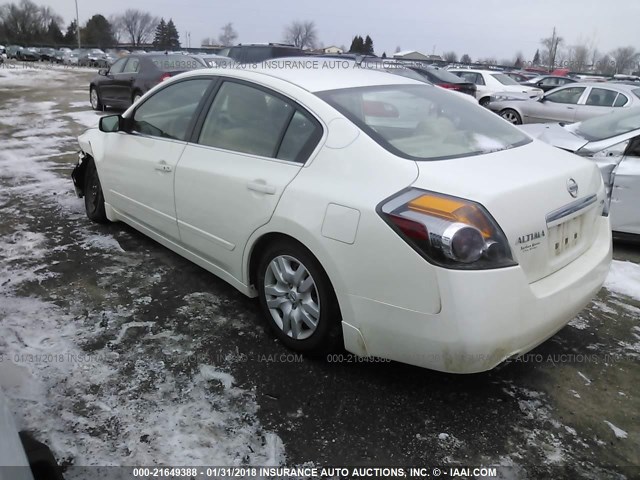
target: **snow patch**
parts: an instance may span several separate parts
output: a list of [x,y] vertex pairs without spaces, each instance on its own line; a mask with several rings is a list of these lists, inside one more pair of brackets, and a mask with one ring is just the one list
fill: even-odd
[[626,439],[628,436],[627,432],[621,429],[610,422],[606,420],[604,420],[604,424],[605,422],[613,431],[616,438],[622,439]]
[[611,265],[610,272],[603,286],[612,292],[630,297],[640,301],[640,265],[627,261],[622,261],[614,260]]

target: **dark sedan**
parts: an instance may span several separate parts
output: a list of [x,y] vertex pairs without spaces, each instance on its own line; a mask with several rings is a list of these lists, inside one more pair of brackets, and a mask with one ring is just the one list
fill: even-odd
[[18,60],[27,61],[39,61],[41,57],[39,53],[33,47],[28,49],[22,49],[17,52],[16,57]]
[[440,87],[457,91],[473,96],[475,99],[476,91],[476,85],[461,78],[445,70],[438,69],[431,67],[410,67],[409,68],[423,77],[431,83]]
[[101,110],[107,106],[119,108],[127,108],[150,89],[162,81],[185,71],[201,68],[207,68],[206,63],[197,57],[179,54],[143,54],[139,55],[131,55],[118,59],[111,67],[99,70],[98,75],[90,82],[90,100],[93,110]]
[[573,79],[565,76],[544,75],[542,76],[538,76],[528,80],[525,82],[520,82],[522,85],[527,86],[539,88],[546,92],[561,86],[577,82]]

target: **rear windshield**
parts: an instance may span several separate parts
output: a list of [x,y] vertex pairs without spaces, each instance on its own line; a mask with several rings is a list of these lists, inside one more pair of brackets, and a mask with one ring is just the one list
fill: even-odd
[[380,145],[396,155],[414,160],[436,160],[477,155],[513,148],[529,143],[531,139],[515,127],[505,122],[493,113],[445,90],[425,84],[421,85],[391,85],[342,89],[320,92],[316,94],[352,121]]
[[464,80],[457,76],[445,70],[434,69],[432,68],[430,69],[426,69],[426,72],[439,80],[443,82],[450,83],[464,83]]
[[582,122],[573,126],[574,132],[586,140],[592,142],[606,139],[640,129],[640,108],[633,108],[628,110],[596,117]]
[[507,75],[499,73],[497,74],[492,74],[492,76],[502,84],[505,85],[519,85],[519,83],[515,80]]
[[155,55],[151,56],[147,56],[160,71],[174,71],[191,70],[205,67],[204,62],[189,56],[183,55]]

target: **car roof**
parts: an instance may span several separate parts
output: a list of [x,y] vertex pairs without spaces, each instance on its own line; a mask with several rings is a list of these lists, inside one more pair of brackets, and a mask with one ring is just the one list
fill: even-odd
[[[624,91],[625,92],[630,92],[635,89],[640,87],[640,85],[634,87],[633,85],[613,83],[609,82],[574,82],[576,83],[571,83],[570,87],[587,87],[604,88],[608,88],[612,90]],[[569,87],[569,84],[564,86],[559,88]]]
[[[316,92],[339,89],[369,86],[398,85],[408,84],[413,85],[428,85],[423,82],[385,72],[356,67],[354,62],[349,62],[352,67],[321,68],[322,62],[318,60],[317,68],[312,68],[314,64],[306,63],[306,68],[276,68],[282,66],[284,61],[296,62],[313,62],[313,57],[293,57],[291,58],[280,58],[266,61],[256,68],[250,68],[243,66],[236,68],[220,68],[200,69],[188,72],[184,76],[192,76],[201,75],[206,72],[213,75],[234,76],[247,79],[255,78],[257,80],[269,77],[280,79],[311,92]],[[268,67],[270,62],[273,67]],[[326,59],[328,63],[332,59]],[[304,67],[304,63],[298,64]]]
[[455,71],[464,72],[462,71],[477,73],[495,74],[502,73],[506,73],[503,71],[499,70],[479,69],[457,68],[451,68],[453,69],[449,69],[449,71]]

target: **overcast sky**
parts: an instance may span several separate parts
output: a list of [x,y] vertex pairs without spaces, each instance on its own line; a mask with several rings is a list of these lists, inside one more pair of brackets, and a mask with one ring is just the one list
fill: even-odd
[[[316,23],[319,41],[326,45],[349,46],[354,34],[371,35],[377,55],[392,54],[398,45],[404,50],[416,50],[426,53],[454,50],[459,56],[467,52],[473,59],[480,57],[512,58],[519,49],[530,61],[544,36],[550,36],[554,24],[568,46],[582,40],[594,41],[600,51],[608,51],[617,47],[631,45],[640,50],[640,0],[437,0],[322,0],[313,2],[298,0],[232,0],[224,2],[208,0],[138,0],[134,2],[127,0],[78,0],[81,25],[96,12],[108,16],[123,12],[128,8],[137,8],[167,19],[171,17],[178,28],[182,45],[186,46],[186,32],[191,31],[191,47],[199,46],[204,37],[218,37],[222,25],[231,21],[239,34],[238,41],[243,43],[283,41],[284,25],[294,20],[312,20]],[[67,23],[75,17],[75,0],[50,0],[46,2],[36,0],[36,4],[49,4]]]

